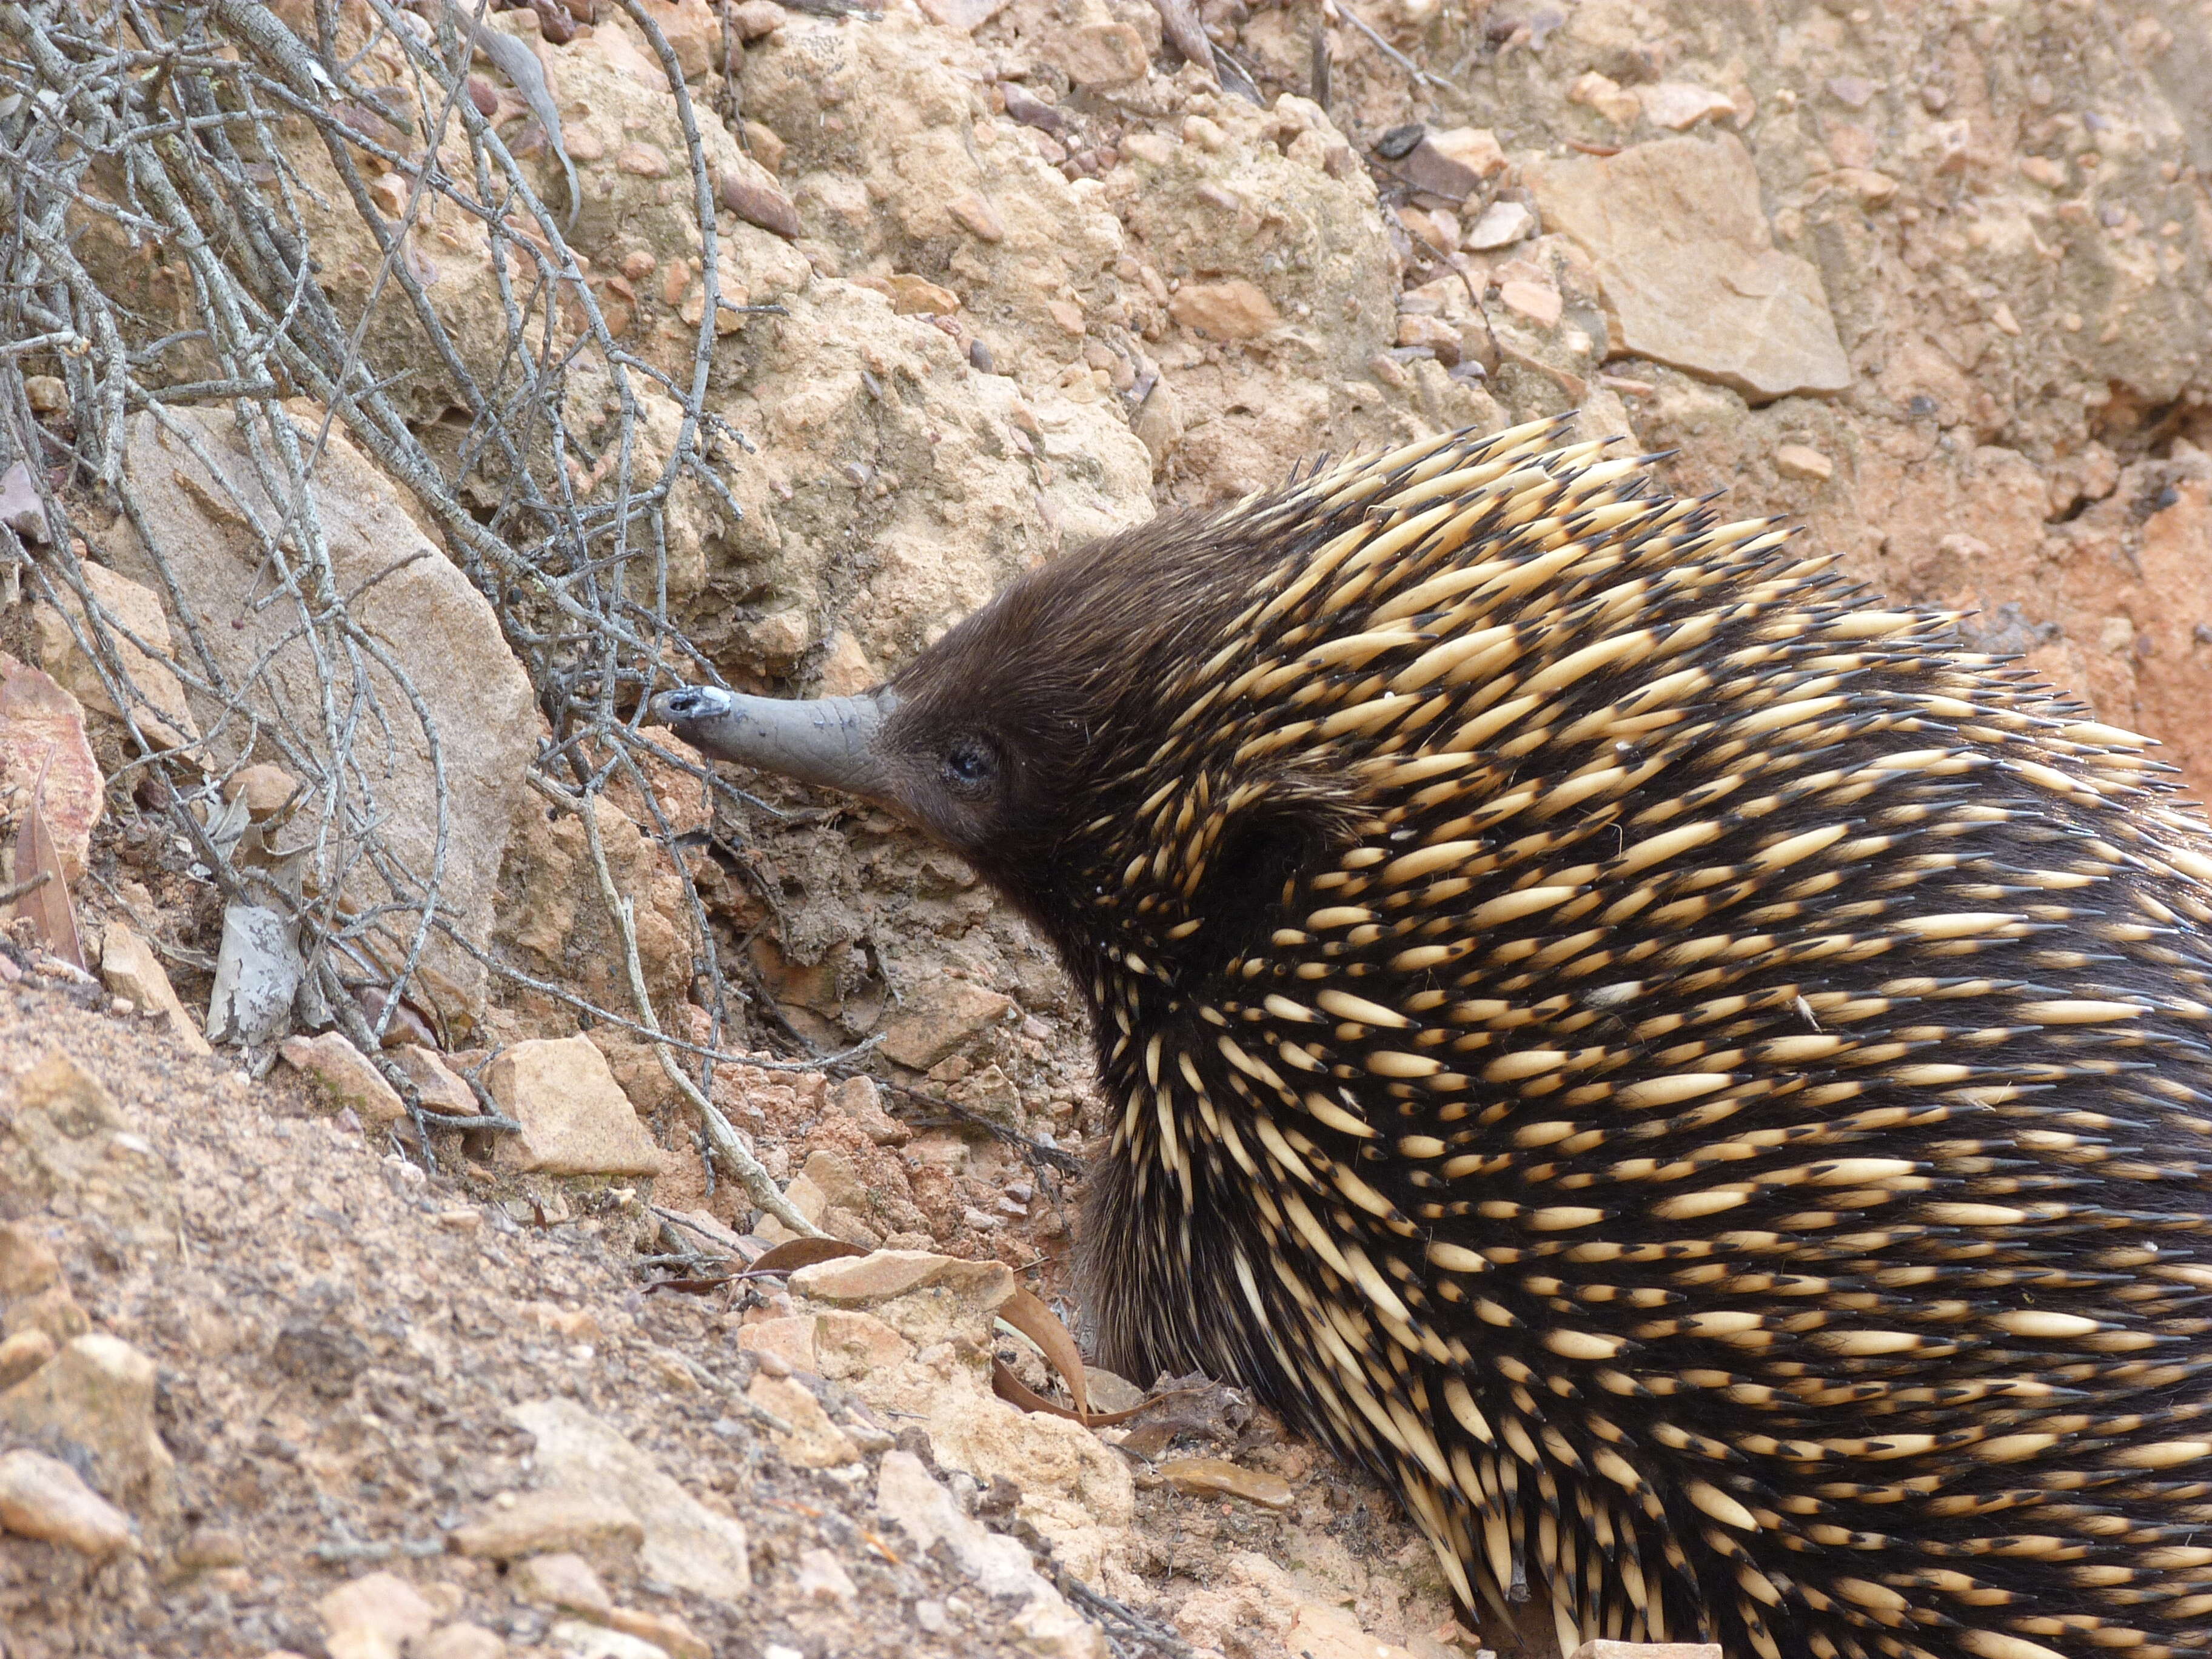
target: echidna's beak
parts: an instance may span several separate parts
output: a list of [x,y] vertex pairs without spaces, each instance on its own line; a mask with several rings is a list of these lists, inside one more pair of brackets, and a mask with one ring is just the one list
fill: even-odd
[[798,701],[749,696],[708,686],[693,686],[662,694],[654,701],[654,712],[685,741],[708,756],[879,800],[891,793],[891,776],[877,741],[898,699],[888,688],[859,696]]

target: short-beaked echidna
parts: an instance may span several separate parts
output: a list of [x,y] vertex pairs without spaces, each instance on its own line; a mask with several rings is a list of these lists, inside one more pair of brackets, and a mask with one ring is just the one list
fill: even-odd
[[697,688],[664,697],[662,711],[705,751],[862,793],[960,851],[1049,937],[1088,1003],[1115,1123],[1086,1206],[1089,1287],[1105,1364],[1137,1377],[1197,1370],[1237,1382],[1394,1485],[1470,1607],[1549,1601],[1561,1638],[1718,1639],[1733,1658],[2159,1656],[2212,1650],[2211,842],[2136,737],[2094,721],[2025,672],[1966,648],[1949,617],[1874,604],[1766,520],[1731,523],[1551,423],[1428,441],[1089,545],[1021,579],[869,696],[793,704]]

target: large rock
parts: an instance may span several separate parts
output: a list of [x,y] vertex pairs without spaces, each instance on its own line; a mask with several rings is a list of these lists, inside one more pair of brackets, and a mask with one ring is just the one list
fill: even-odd
[[1777,250],[1761,205],[1759,179],[1742,142],[1725,133],[1717,139],[1672,138],[1634,147],[1615,155],[1540,161],[1526,169],[1544,222],[1583,245],[1596,265],[1613,325],[1613,354],[1646,357],[1728,385],[1759,401],[1796,393],[1843,392],[1853,380],[1817,269],[1805,260]]
[[486,1070],[485,1085],[502,1109],[523,1125],[520,1133],[503,1137],[499,1145],[499,1162],[514,1169],[550,1174],[653,1176],[661,1172],[665,1160],[615,1080],[601,1052],[586,1036],[555,1040],[538,1038],[504,1048]]
[[[441,827],[434,767],[441,764],[447,784],[441,915],[462,933],[482,940],[490,931],[493,888],[536,740],[529,681],[504,644],[489,605],[415,524],[395,487],[334,430],[315,468],[314,502],[331,562],[327,578],[371,646],[404,674],[435,732],[438,757],[394,675],[362,650],[357,664],[379,712],[361,711],[343,769],[342,825],[373,810],[383,844],[416,884],[430,874]],[[263,491],[229,416],[188,408],[171,413],[172,431],[148,414],[133,422],[125,461],[145,526],[167,563],[198,638],[247,709],[291,731],[295,744],[326,768],[334,761],[332,737],[314,713],[324,705],[316,654],[297,631],[304,602],[273,597],[269,556],[248,516],[274,528],[288,514]],[[107,550],[125,574],[158,586],[152,555],[127,520],[118,520]],[[474,958],[434,939],[428,959],[479,1003],[484,972]],[[348,895],[362,906],[394,897],[368,860],[347,871]],[[205,730],[236,732],[242,726],[214,700],[195,696],[194,714]],[[341,721],[349,720],[355,664],[337,663],[335,691]]]

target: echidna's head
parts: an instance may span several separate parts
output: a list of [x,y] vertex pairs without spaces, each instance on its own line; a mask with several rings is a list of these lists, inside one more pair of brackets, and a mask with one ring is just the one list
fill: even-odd
[[[683,738],[705,753],[866,798],[961,854],[1042,927],[1077,966],[1135,952],[1158,967],[1220,960],[1227,919],[1252,921],[1253,904],[1325,841],[1347,789],[1298,754],[1242,759],[1200,739],[1223,732],[1175,728],[1192,707],[1194,686],[1291,548],[1231,513],[1097,542],[1024,576],[872,692],[803,702],[760,698],[699,686],[664,695],[657,708]],[[1192,803],[1169,855],[1136,868],[1134,848],[1167,799]]]

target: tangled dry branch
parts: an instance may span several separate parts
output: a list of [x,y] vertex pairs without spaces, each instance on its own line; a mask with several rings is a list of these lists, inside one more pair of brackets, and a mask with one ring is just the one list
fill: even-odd
[[[635,968],[635,930],[600,847],[591,799],[625,780],[653,821],[639,827],[672,849],[676,840],[644,767],[686,770],[708,791],[730,787],[640,726],[653,690],[714,671],[670,618],[668,498],[687,478],[738,517],[714,459],[747,440],[706,407],[712,347],[727,304],[718,293],[714,188],[678,56],[639,0],[620,3],[659,58],[685,137],[705,297],[686,374],[672,375],[624,348],[565,237],[578,204],[552,104],[529,52],[444,0],[313,0],[312,11],[233,0],[196,5],[118,0],[99,10],[51,0],[0,4],[0,173],[12,205],[0,235],[0,442],[38,495],[0,534],[0,566],[65,617],[129,733],[130,753],[110,792],[165,814],[226,901],[226,943],[277,963],[265,1006],[237,1006],[235,1034],[266,1042],[298,1020],[339,1026],[372,1055],[410,997],[434,1004],[440,950],[655,1042],[727,1170],[784,1224],[809,1233],[711,1103],[711,1075],[736,1007],[710,943],[696,964],[714,1022],[703,1044],[665,1035]],[[453,755],[472,734],[447,728],[362,612],[364,596],[421,550],[347,586],[336,570],[314,483],[338,433],[403,485],[495,616],[550,732],[534,763],[546,799],[581,817],[608,910],[630,962],[631,1006],[603,1008],[506,960],[452,918]],[[284,619],[274,644],[243,671],[209,638],[127,458],[147,422],[163,445],[196,458],[260,558],[253,607]],[[496,278],[504,340],[459,341],[441,318],[408,231],[428,211],[479,236]],[[131,628],[88,580],[73,514],[90,506],[129,523],[183,628],[172,652]],[[569,201],[543,200],[492,118],[470,67],[477,51],[510,78],[558,158]],[[90,225],[137,249],[156,248],[183,273],[174,320],[127,306],[82,256]],[[432,444],[363,346],[371,327],[404,330],[413,354],[459,400]],[[380,253],[362,306],[342,307],[319,265],[309,210],[349,207]],[[287,845],[274,848],[224,804],[226,781],[251,761],[273,760],[301,785]],[[403,845],[387,794],[396,751],[427,757],[433,800],[427,832]],[[639,398],[646,386],[681,410],[674,442],[641,459]],[[208,453],[194,406],[231,411],[246,460],[228,470]],[[578,431],[567,391],[582,373],[620,406],[610,424]],[[173,672],[198,715],[185,734],[144,684],[149,662]],[[302,137],[325,156],[347,200],[327,202],[296,161]],[[312,694],[297,696],[273,665],[303,649],[313,656]],[[398,82],[366,85],[356,71],[376,47],[404,64]],[[701,940],[714,935],[684,859],[673,858]],[[33,408],[33,378],[66,388],[62,407]],[[422,1130],[415,1085],[389,1070]]]

